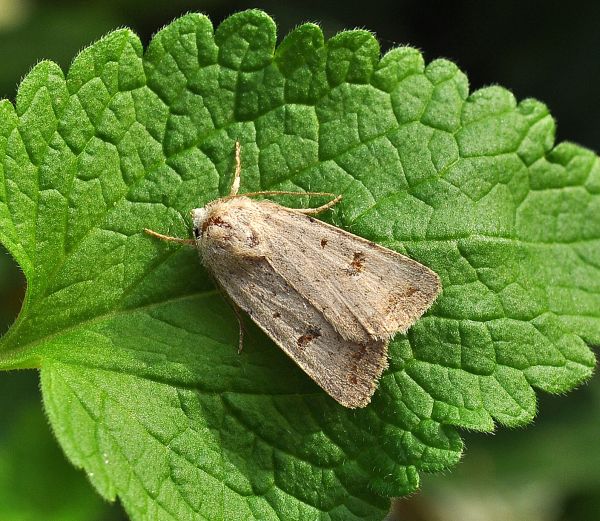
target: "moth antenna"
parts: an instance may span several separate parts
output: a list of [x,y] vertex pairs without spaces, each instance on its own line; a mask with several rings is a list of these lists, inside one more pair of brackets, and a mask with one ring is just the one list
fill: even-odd
[[173,242],[181,244],[191,245],[195,245],[195,241],[191,239],[183,239],[175,237],[164,235],[149,229],[144,228],[144,232],[149,235],[168,242]]
[[315,208],[297,209],[294,211],[307,215],[316,215],[325,211],[331,208],[340,202],[339,201],[344,197],[340,194],[332,200],[325,204]]
[[235,141],[235,164],[236,162],[234,177],[231,188],[229,197],[233,197],[236,196],[239,190],[241,178],[241,146],[239,141]]
[[251,192],[240,194],[231,195],[221,198],[225,200],[238,197],[253,197],[269,195],[280,195],[303,196],[321,196],[336,197],[336,194],[327,192],[312,192],[272,191],[258,191],[256,192]]

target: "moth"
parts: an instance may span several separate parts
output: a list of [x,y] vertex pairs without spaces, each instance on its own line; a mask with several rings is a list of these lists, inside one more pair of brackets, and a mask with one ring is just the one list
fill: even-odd
[[[387,366],[387,345],[396,332],[404,333],[433,303],[441,288],[439,277],[432,270],[410,258],[312,217],[335,206],[342,199],[341,194],[317,208],[291,209],[267,200],[259,200],[252,197],[284,194],[301,195],[334,195],[320,192],[255,192],[238,195],[241,176],[240,144],[236,143],[236,168],[230,194],[191,211],[194,239],[178,239],[145,229],[146,233],[162,239],[195,245],[204,266],[236,307],[244,311],[297,365],[337,402],[349,408],[364,407],[369,403],[382,373]],[[240,321],[240,349],[243,332]]]

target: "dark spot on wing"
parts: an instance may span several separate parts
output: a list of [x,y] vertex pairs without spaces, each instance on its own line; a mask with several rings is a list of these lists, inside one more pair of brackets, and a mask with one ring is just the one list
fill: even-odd
[[364,262],[366,258],[365,254],[361,252],[355,252],[354,255],[352,263],[351,263],[354,268],[358,271],[362,271],[364,263]]
[[312,217],[309,216],[308,218],[309,222],[314,223],[317,221]]
[[198,239],[201,237],[201,233],[199,229],[196,227],[193,228],[193,233],[195,238]]
[[300,336],[297,340],[297,344],[299,348],[303,348],[307,346],[311,342],[322,335],[319,329],[309,329],[304,335]]
[[361,361],[364,357],[367,351],[367,345],[362,343],[357,345],[359,345],[359,349],[351,354],[353,361],[352,361],[348,376],[348,381],[352,384],[357,384],[357,376],[359,373],[359,365]]
[[324,238],[322,238],[320,242],[321,247],[324,248],[328,244],[328,240]]
[[365,254],[361,252],[355,252],[352,260],[349,267],[346,270],[347,273],[352,276],[355,276],[359,274],[363,271],[364,265],[366,258]]
[[384,308],[384,313],[387,314],[392,313],[396,313],[400,310],[407,305],[406,299],[410,297],[414,294],[420,290],[409,285],[409,287],[403,290],[396,292],[391,293],[388,297],[387,302]]
[[356,361],[360,361],[364,356],[366,353],[367,348],[366,344],[359,344],[360,348],[359,350],[355,352],[351,355]]
[[213,215],[204,221],[202,228],[203,233],[210,226],[216,226],[231,229],[231,224],[224,221],[221,217],[217,215]]
[[278,312],[274,312],[272,316],[274,317],[272,318],[280,318],[281,316],[282,315]]
[[260,241],[259,241],[258,237],[254,231],[252,231],[251,236],[246,239],[246,241],[249,247],[253,248],[259,245]]

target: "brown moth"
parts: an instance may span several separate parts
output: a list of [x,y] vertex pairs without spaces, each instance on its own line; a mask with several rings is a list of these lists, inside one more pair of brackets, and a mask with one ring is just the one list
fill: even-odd
[[[238,196],[241,168],[239,143],[236,143],[236,171],[230,195],[211,202],[202,208],[192,210],[194,240],[185,240],[168,237],[149,230],[145,232],[160,238],[194,245],[198,250],[202,263],[237,307],[246,312],[259,327],[307,374],[336,401],[349,408],[364,407],[370,402],[380,376],[387,365],[387,344],[397,332],[405,332],[433,303],[441,288],[438,275],[423,265],[405,256],[311,217],[330,208],[341,200],[341,195],[319,208],[291,209],[267,200],[252,200],[252,196],[283,194],[290,192],[256,192]],[[295,196],[308,194],[292,192]],[[321,193],[311,195],[333,195]]]

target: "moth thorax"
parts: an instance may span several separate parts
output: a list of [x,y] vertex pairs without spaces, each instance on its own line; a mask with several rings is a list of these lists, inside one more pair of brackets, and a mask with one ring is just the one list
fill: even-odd
[[210,250],[214,253],[218,251],[240,257],[259,257],[262,253],[258,230],[251,224],[252,204],[247,198],[241,197],[237,199],[223,201],[218,200],[202,208],[193,210],[192,215],[194,227],[194,233],[199,247],[204,250]]

